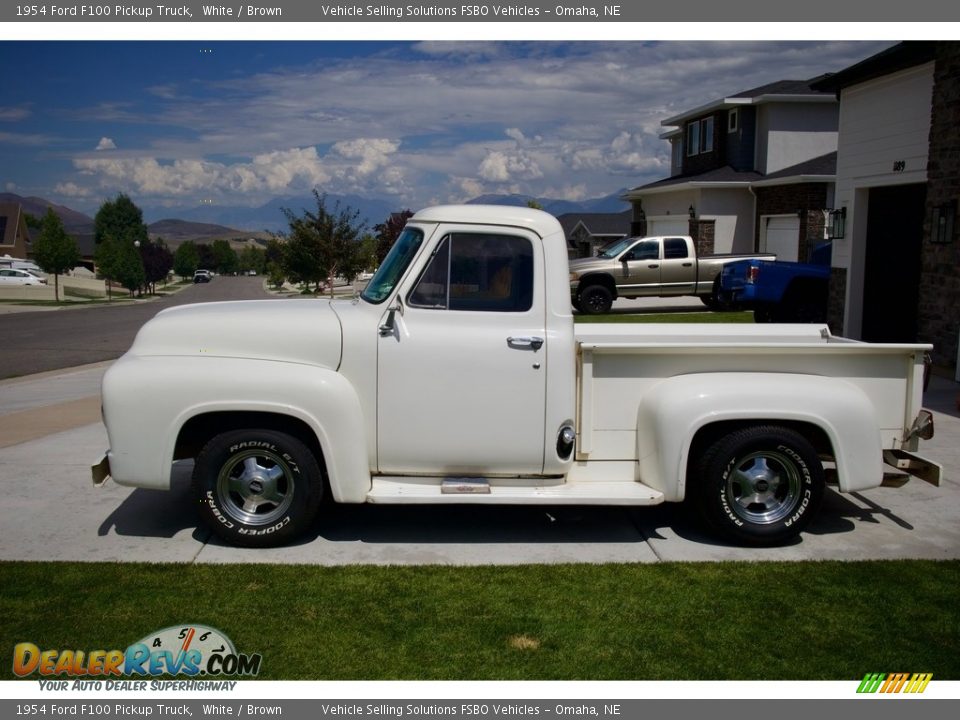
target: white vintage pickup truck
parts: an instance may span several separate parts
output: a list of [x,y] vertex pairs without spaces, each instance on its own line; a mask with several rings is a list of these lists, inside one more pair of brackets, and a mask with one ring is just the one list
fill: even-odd
[[103,381],[103,415],[111,448],[93,470],[94,482],[168,489],[173,461],[195,457],[193,487],[203,520],[218,536],[241,546],[268,546],[286,542],[309,526],[325,493],[340,503],[616,504],[637,506],[689,500],[712,529],[740,544],[769,545],[791,540],[812,520],[829,481],[845,492],[863,490],[911,474],[939,484],[940,467],[915,455],[919,439],[933,436],[932,416],[921,408],[925,346],[869,345],[830,336],[826,328],[801,325],[573,325],[566,245],[558,220],[538,210],[493,206],[441,206],[416,213],[359,298],[214,303],[165,309],[142,328],[130,350],[107,371]]

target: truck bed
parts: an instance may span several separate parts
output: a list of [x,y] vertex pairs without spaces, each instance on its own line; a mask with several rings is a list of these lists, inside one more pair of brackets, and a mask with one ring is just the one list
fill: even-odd
[[825,326],[794,324],[775,325],[687,324],[576,324],[575,331],[579,393],[578,428],[580,458],[594,460],[638,460],[637,423],[637,403],[623,401],[634,397],[642,406],[645,394],[658,384],[670,378],[727,373],[728,387],[777,378],[779,383],[792,383],[794,378],[818,377],[839,379],[860,389],[872,404],[880,428],[883,448],[898,448],[922,403],[923,357],[929,346],[862,343],[832,336]]

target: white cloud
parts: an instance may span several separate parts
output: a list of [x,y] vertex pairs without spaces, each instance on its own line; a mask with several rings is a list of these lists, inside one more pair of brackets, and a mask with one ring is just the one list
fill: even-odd
[[380,138],[359,138],[354,140],[337,142],[333,146],[333,151],[348,159],[361,161],[357,164],[352,166],[358,175],[365,176],[372,174],[389,163],[389,157],[399,149],[399,143],[392,140]]
[[82,187],[72,182],[58,183],[54,188],[54,192],[60,195],[79,198],[88,197],[92,194],[88,188]]
[[670,170],[666,144],[647,135],[625,131],[620,131],[608,144],[586,147],[569,144],[565,147],[563,154],[564,160],[573,171],[604,170],[609,173],[631,175]]
[[[325,191],[404,196],[413,207],[446,194],[467,197],[511,189],[543,198],[550,192],[593,197],[667,176],[669,145],[658,137],[661,119],[729,94],[784,78],[804,78],[841,69],[879,50],[887,43],[706,43],[702,42],[620,43],[426,42],[403,46],[391,44],[353,57],[330,57],[297,67],[266,67],[254,74],[233,73],[218,81],[197,80],[148,87],[150,115],[131,98],[121,102],[97,96],[75,116],[86,122],[127,123],[143,129],[143,139],[134,150],[124,134],[124,152],[87,153],[75,159],[75,169],[95,177],[102,189],[124,188],[157,196],[157,203],[198,192],[248,201],[321,185]],[[48,138],[0,133],[0,142],[43,144]]]
[[543,173],[535,159],[530,154],[520,149],[511,152],[491,151],[481,163],[478,169],[478,173],[481,178],[490,182],[503,183],[515,180],[533,180],[543,177]]
[[101,137],[99,142],[95,149],[98,151],[117,149],[115,142],[111,138],[105,137]]
[[75,168],[83,174],[97,176],[102,186],[117,185],[135,188],[137,193],[148,195],[167,195],[180,196],[198,193],[236,193],[269,192],[274,193],[312,188],[329,180],[330,176],[314,147],[291,149],[256,155],[249,161],[229,165],[196,159],[178,159],[171,162],[163,162],[153,157],[78,158],[74,162]]

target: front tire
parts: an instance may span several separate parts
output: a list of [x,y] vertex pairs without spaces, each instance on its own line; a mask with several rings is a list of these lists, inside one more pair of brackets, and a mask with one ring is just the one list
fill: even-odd
[[216,436],[207,443],[196,460],[192,481],[194,495],[198,502],[202,520],[210,530],[230,544],[247,547],[271,547],[283,544],[300,534],[314,519],[322,497],[322,475],[314,454],[297,438],[279,431],[250,429],[226,432]]
[[754,426],[735,431],[716,440],[703,454],[691,479],[699,512],[709,527],[727,538],[746,545],[767,546],[783,544],[797,536],[812,520],[820,506],[825,490],[824,472],[815,449],[804,437],[792,429],[776,426]]
[[601,285],[590,285],[579,293],[579,305],[583,312],[589,314],[606,314],[611,308],[613,300],[612,293],[605,287]]

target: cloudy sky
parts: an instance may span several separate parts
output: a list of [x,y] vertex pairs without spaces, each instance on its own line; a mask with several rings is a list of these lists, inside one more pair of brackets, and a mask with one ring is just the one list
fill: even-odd
[[4,88],[0,98],[0,191],[39,196],[88,213],[121,190],[143,205],[177,208],[205,204],[258,206],[273,198],[306,194],[311,188],[387,199],[399,208],[462,200],[490,192],[515,192],[546,198],[585,200],[664,177],[669,173],[668,145],[660,138],[662,118],[777,79],[804,79],[843,68],[892,44],[880,42],[707,43],[703,42],[600,43],[520,42],[94,42],[0,42],[0,67],[4,68]]

